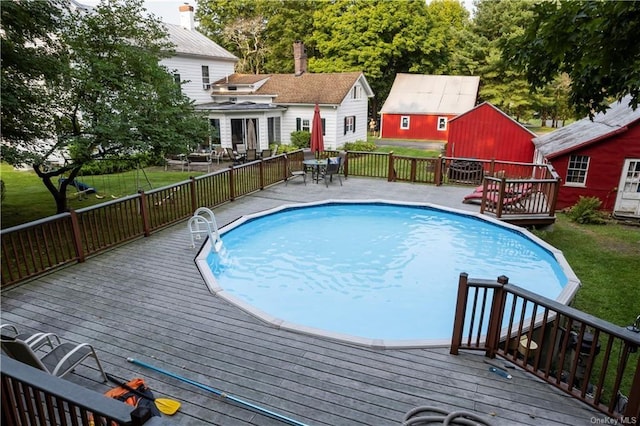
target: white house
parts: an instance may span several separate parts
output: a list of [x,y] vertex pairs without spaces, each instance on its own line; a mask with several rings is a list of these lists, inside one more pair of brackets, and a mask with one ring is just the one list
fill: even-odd
[[238,58],[195,29],[193,5],[185,4],[179,7],[181,25],[163,23],[167,30],[170,42],[174,44],[175,56],[161,60],[160,64],[164,66],[173,74],[176,81],[182,82],[182,91],[193,100],[195,104],[207,103],[211,101],[210,91],[211,83],[234,73],[235,65]]
[[214,82],[211,87],[209,103],[197,105],[197,109],[204,111],[208,114],[212,129],[212,143],[235,148],[236,144],[244,143],[250,148],[255,138],[255,148],[259,151],[276,142],[287,144],[291,142],[290,133],[300,130],[310,131],[315,105],[319,105],[322,118],[325,150],[336,149],[348,142],[367,139],[367,121],[368,99],[374,95],[362,72],[329,73],[308,73],[306,52],[301,42],[295,42],[294,46],[295,74],[231,74]]

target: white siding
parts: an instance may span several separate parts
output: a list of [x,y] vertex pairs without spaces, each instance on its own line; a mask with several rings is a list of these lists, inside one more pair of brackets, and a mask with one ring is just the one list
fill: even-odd
[[204,90],[202,82],[202,66],[205,65],[209,67],[209,81],[212,83],[233,73],[234,71],[234,63],[230,61],[225,61],[182,56],[174,56],[174,57],[163,59],[160,63],[167,68],[171,74],[178,73],[182,81],[189,81],[182,86],[183,92],[197,104],[212,102],[210,93],[212,89]]
[[[342,147],[346,142],[367,141],[368,113],[368,100],[363,89],[361,89],[359,99],[352,99],[352,89],[337,110],[336,117],[337,122],[335,139],[338,147]],[[349,132],[345,135],[344,132],[344,119],[349,116],[355,116],[355,133]],[[356,86],[360,85],[358,82]]]

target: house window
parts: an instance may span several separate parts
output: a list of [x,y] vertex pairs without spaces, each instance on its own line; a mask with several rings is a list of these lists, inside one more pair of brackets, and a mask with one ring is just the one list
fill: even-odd
[[354,86],[352,90],[352,99],[359,99],[361,96],[361,87],[359,86]]
[[447,128],[447,117],[438,117],[437,126],[437,130],[440,131],[445,131]]
[[410,117],[408,116],[402,116],[400,121],[400,125],[401,129],[409,129],[410,125]]
[[202,68],[202,78],[203,90],[206,90],[210,88],[210,84],[209,67],[204,65],[200,68]]
[[355,129],[356,117],[354,116],[346,116],[344,120],[344,135],[345,135],[350,132],[355,134]]
[[175,83],[180,84],[181,84],[181,77],[179,73],[174,73],[173,76]]
[[309,119],[305,119],[297,118],[296,121],[296,131],[305,131],[310,132],[310,121]]
[[569,185],[586,185],[586,179],[589,163],[589,156],[573,155],[569,157],[569,162],[567,170],[566,183]]
[[268,140],[269,144],[281,142],[281,128],[280,117],[271,117],[267,119],[268,133]]
[[220,136],[220,120],[218,119],[209,119],[210,139],[210,144],[219,144],[221,143]]

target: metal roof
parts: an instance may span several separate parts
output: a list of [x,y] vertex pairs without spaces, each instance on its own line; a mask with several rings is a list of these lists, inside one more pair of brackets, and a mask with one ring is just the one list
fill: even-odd
[[471,109],[475,106],[480,80],[478,76],[459,76],[437,75],[405,74],[397,74],[390,92],[381,110],[382,113],[406,114],[461,114]]
[[598,113],[592,120],[587,117],[545,135],[533,139],[533,143],[538,151],[546,157],[554,157],[573,150],[579,147],[599,141],[626,130],[628,125],[640,120],[640,108],[633,110],[629,105],[631,97],[627,96],[619,102],[612,103],[606,113]]
[[169,40],[175,45],[175,52],[178,54],[206,57],[234,61],[238,61],[237,57],[201,33],[196,30],[188,30],[178,25],[163,23],[167,30],[169,36]]

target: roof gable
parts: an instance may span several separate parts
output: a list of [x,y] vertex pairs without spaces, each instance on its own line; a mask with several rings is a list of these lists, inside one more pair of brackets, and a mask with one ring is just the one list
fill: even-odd
[[[267,80],[254,90],[246,94],[275,96],[274,103],[281,104],[332,104],[337,105],[342,103],[356,83],[361,82],[367,97],[374,96],[362,72],[347,72],[345,73],[304,73],[298,76],[291,74],[275,74],[263,75],[233,74],[214,83],[214,86],[255,85],[265,79]],[[239,91],[237,95],[243,95]]]
[[593,120],[587,117],[547,134],[533,139],[534,144],[539,152],[546,157],[551,158],[573,150],[577,148],[597,142],[627,130],[628,126],[640,120],[640,107],[634,111],[629,105],[630,96],[626,96],[622,101],[613,103],[605,113],[598,113]]
[[431,114],[461,114],[473,108],[476,101],[480,79],[476,76],[423,75],[419,74],[400,74],[396,75],[392,88],[381,110],[382,113]]
[[534,138],[536,134],[508,115],[501,110],[490,103],[485,101],[470,110],[451,119],[448,123],[451,123],[463,117],[466,117],[471,114],[475,111],[485,108],[489,108],[493,110],[498,114],[502,116],[509,121],[514,125],[529,133]]
[[175,45],[174,49],[177,54],[205,57],[233,61],[238,61],[237,57],[201,33],[196,30],[188,30],[178,25],[163,23],[167,30],[169,41]]

